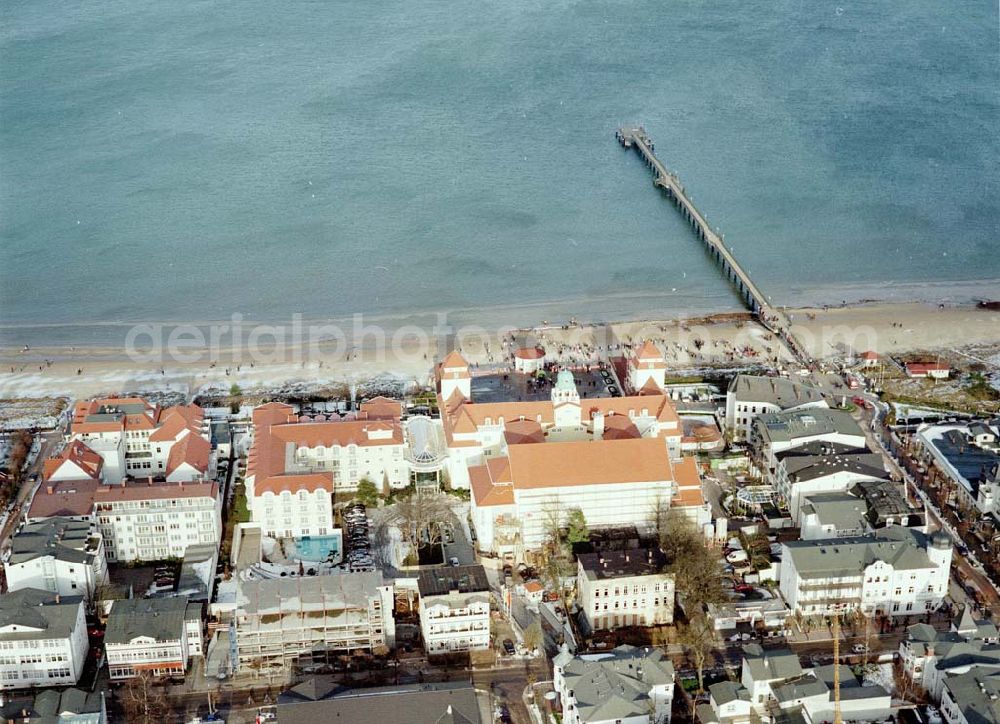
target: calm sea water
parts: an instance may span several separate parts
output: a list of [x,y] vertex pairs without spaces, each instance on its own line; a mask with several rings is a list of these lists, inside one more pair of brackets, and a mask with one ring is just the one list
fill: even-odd
[[774,301],[792,304],[862,298],[1000,296],[1000,63],[997,2],[706,2],[699,0],[437,2],[128,0],[7,0],[0,14],[0,344],[113,342],[133,320],[220,320],[235,312],[257,319],[330,318],[361,312],[389,320],[428,310],[519,323],[569,318],[602,319],[728,309],[739,303],[637,158],[616,146],[612,133],[621,123],[643,122],[666,161]]

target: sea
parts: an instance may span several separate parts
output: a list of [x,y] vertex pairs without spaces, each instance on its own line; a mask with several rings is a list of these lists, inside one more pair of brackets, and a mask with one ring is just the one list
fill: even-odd
[[365,319],[388,326],[438,318],[489,325],[672,317],[738,309],[741,302],[636,155],[614,142],[619,125],[643,124],[658,152],[775,305],[837,304],[862,300],[957,302],[1000,297],[1000,25],[997,1],[611,0],[328,0],[273,2],[258,0],[6,0],[0,7],[0,345],[116,345],[136,323],[204,323],[233,318],[264,321]]

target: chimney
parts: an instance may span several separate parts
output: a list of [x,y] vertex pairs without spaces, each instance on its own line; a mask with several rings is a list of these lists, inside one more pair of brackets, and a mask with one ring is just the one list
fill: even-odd
[[61,602],[61,598],[60,594],[56,593],[55,598],[55,603],[58,604]]
[[46,486],[46,490],[48,494],[53,494],[54,492],[54,486],[50,481]]

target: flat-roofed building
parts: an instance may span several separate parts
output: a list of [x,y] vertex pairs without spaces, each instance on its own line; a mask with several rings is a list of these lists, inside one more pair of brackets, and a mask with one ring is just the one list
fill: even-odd
[[483,565],[468,565],[425,569],[420,571],[418,577],[418,587],[420,595],[420,621],[425,651],[429,654],[437,654],[476,650],[488,650],[490,646],[490,589]]
[[673,574],[664,571],[666,560],[661,551],[650,548],[640,548],[631,550],[582,554],[578,556],[577,591],[579,605],[590,631],[611,630],[622,627],[672,624],[675,598],[675,582]]
[[846,449],[823,442],[815,442],[776,453],[775,458],[777,463],[772,475],[775,489],[788,506],[792,519],[800,523],[800,508],[804,498],[819,494],[844,493],[852,489],[858,482],[884,480],[889,479],[889,474],[885,469],[881,455],[864,448]]
[[279,696],[277,710],[277,724],[313,724],[377,722],[381,724],[485,724],[476,690],[467,682],[430,683],[350,689],[326,679],[316,677],[286,690]]
[[102,537],[93,524],[62,518],[49,518],[37,523],[27,524],[18,531],[11,541],[11,547],[4,561],[8,590],[13,591],[25,588],[35,588],[67,596],[78,595],[88,597],[107,581],[108,575]]
[[290,671],[294,664],[327,663],[329,656],[359,650],[371,652],[383,648],[392,649],[395,643],[393,587],[377,571],[241,582],[233,631],[236,654],[235,668],[240,672],[265,672],[271,669]]
[[76,684],[82,673],[88,649],[87,631],[83,596],[62,596],[58,593],[26,588],[0,595],[0,689],[24,689],[34,687],[70,686]]

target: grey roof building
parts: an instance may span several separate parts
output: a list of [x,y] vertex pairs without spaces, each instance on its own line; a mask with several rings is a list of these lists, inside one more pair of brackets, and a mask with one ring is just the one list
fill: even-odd
[[666,556],[656,548],[640,548],[626,551],[607,551],[599,553],[586,553],[578,556],[578,566],[588,580],[595,581],[657,574],[662,571],[666,563]]
[[287,691],[278,699],[277,716],[278,724],[326,724],[333,722],[360,724],[484,724],[474,687],[465,682],[403,685],[356,689],[345,688],[329,681],[313,683],[309,680]]
[[731,382],[728,389],[739,401],[764,403],[787,409],[810,403],[821,402],[824,398],[819,389],[810,384],[781,377],[757,376],[738,374]]
[[832,441],[857,447],[865,447],[864,433],[849,412],[842,410],[812,408],[808,409],[765,414],[757,418],[753,424],[754,439],[765,445],[794,442],[798,439],[838,434],[857,439],[856,443],[851,440]]
[[420,571],[418,577],[418,587],[421,597],[437,595],[446,595],[450,593],[463,594],[484,592],[490,589],[483,565],[464,565],[425,569]]
[[7,722],[17,722],[24,721],[33,724],[104,724],[108,721],[103,691],[88,692],[74,687],[60,691],[52,689],[43,690],[32,697],[17,697],[7,700],[0,708],[0,720]]
[[137,598],[115,601],[109,616],[105,636],[105,644],[128,644],[138,637],[150,637],[158,641],[172,641],[182,637],[189,610],[187,598],[182,597],[143,599]]
[[669,721],[675,674],[672,663],[659,650],[622,645],[606,654],[573,656],[565,649],[554,659],[555,674],[554,685],[561,698],[564,718],[569,711],[575,711],[580,723],[624,720],[633,717],[651,717],[655,713],[656,721]]
[[[67,639],[71,637],[77,624],[83,598],[79,596],[61,596],[55,593],[29,588],[8,593],[0,596],[0,641],[13,641],[55,639]],[[9,627],[10,631],[2,631]]]
[[990,672],[976,669],[945,679],[941,700],[941,707],[946,717],[946,721],[959,722],[966,724],[994,724],[1000,721],[1000,671]]
[[24,588],[38,588],[66,595],[87,595],[107,581],[107,566],[102,537],[89,523],[60,516],[25,525],[12,539],[10,552],[3,561],[9,590]]

